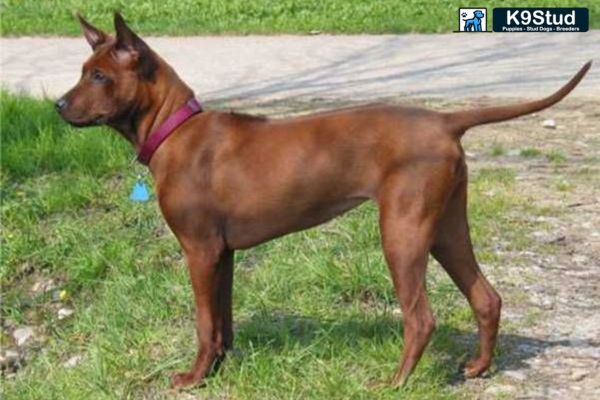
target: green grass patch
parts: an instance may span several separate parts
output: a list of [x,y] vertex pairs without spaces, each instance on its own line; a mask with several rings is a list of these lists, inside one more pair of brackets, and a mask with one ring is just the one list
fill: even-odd
[[[2,318],[14,325],[34,325],[41,335],[29,349],[27,363],[13,378],[3,380],[4,399],[64,399],[170,398],[167,373],[187,368],[193,360],[195,339],[191,288],[178,245],[161,218],[155,202],[132,204],[127,197],[138,167],[129,166],[131,151],[118,135],[104,129],[74,130],[59,121],[48,102],[2,93],[2,256],[1,260]],[[402,323],[395,314],[396,300],[380,248],[376,208],[370,203],[320,227],[285,237],[236,255],[234,302],[236,350],[205,389],[193,389],[192,393],[210,398],[271,399],[292,398],[461,398],[463,388],[449,384],[457,378],[457,367],[473,350],[474,325],[468,305],[442,270],[432,262],[427,285],[439,326],[409,385],[400,392],[376,384],[392,375],[402,350]],[[526,233],[529,228],[508,212],[526,207],[525,201],[514,192],[514,173],[506,169],[482,169],[472,175],[470,191],[470,212],[473,237],[480,260],[494,262],[495,238],[501,237],[519,248],[527,248]],[[46,294],[31,292],[34,282],[51,278],[56,286]],[[76,311],[71,317],[59,321],[56,309],[67,305]],[[61,365],[76,354],[82,361],[71,369]],[[12,345],[4,332],[3,345]]]
[[523,157],[528,158],[533,158],[541,156],[543,153],[539,149],[533,148],[525,148],[520,151],[520,155]]
[[563,192],[567,192],[573,189],[574,185],[574,184],[563,177],[557,177],[554,181],[554,185],[557,191]]
[[490,155],[494,157],[498,157],[502,156],[506,154],[506,150],[502,144],[497,144],[497,143],[493,145],[490,151]]
[[549,151],[545,154],[547,159],[551,162],[555,164],[563,164],[567,161],[567,157],[564,153],[563,151],[554,149]]
[[[393,33],[416,32],[447,32],[456,30],[458,7],[465,6],[464,2],[456,0],[383,0],[375,1],[353,0],[242,0],[220,1],[207,0],[189,1],[151,1],[133,0],[126,2],[118,0],[107,0],[100,2],[77,0],[38,1],[32,0],[2,0],[0,4],[2,15],[0,22],[1,34],[5,36],[50,34],[57,35],[79,35],[79,28],[72,15],[76,11],[83,13],[89,20],[103,28],[112,31],[112,12],[119,9],[133,26],[144,34],[168,35],[276,33],[296,33],[303,34],[315,31],[335,33]],[[487,7],[489,15],[488,25],[491,31],[492,8],[497,7],[588,7],[590,11],[590,28],[600,28],[600,3],[593,0],[575,0],[511,1],[491,0],[482,5]]]
[[128,145],[116,135],[103,128],[74,129],[63,122],[57,114],[51,101],[41,101],[22,95],[12,95],[3,90],[0,93],[1,108],[0,117],[2,125],[2,146],[0,146],[0,154],[2,161],[2,178],[12,181],[39,176],[50,173],[74,172],[96,176],[100,176],[125,170],[127,163]]
[[493,157],[499,157],[504,155],[505,153],[506,155],[506,150],[503,145],[499,143],[495,143],[490,150],[490,155]]

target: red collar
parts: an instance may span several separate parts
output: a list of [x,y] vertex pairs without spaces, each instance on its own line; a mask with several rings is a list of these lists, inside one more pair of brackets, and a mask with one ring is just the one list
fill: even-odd
[[144,165],[148,165],[155,152],[162,143],[165,140],[184,122],[192,116],[202,111],[201,105],[197,99],[191,98],[185,104],[172,114],[154,131],[150,134],[148,138],[142,146],[138,154],[137,160]]

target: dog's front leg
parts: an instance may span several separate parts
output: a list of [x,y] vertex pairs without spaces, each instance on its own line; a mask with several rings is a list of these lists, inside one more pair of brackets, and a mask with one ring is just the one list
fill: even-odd
[[194,294],[196,325],[198,344],[198,349],[196,359],[190,371],[173,374],[171,378],[172,387],[177,388],[201,384],[212,368],[218,355],[223,353],[223,327],[222,309],[219,305],[219,280],[219,266],[223,263],[223,259],[232,257],[232,253],[224,250],[217,250],[214,246],[204,245],[195,246],[191,249],[184,245],[184,250]]
[[217,296],[218,306],[217,305],[218,313],[217,342],[220,351],[219,356],[225,356],[224,352],[233,348],[233,327],[232,304],[233,277],[234,257],[234,250],[225,249],[219,261],[217,274],[218,278],[218,292]]

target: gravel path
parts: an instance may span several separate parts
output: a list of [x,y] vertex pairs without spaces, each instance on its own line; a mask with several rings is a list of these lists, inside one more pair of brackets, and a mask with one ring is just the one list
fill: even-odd
[[[586,33],[548,34],[521,33],[400,35],[358,36],[274,36],[162,38],[147,38],[149,44],[158,51],[205,100],[239,100],[256,102],[279,99],[296,100],[321,98],[328,99],[350,98],[360,100],[377,99],[392,96],[448,97],[507,96],[529,97],[547,94],[562,85],[586,61],[600,55],[600,30]],[[1,82],[12,89],[23,89],[38,95],[58,96],[72,86],[79,77],[81,65],[90,52],[84,38],[1,38]],[[591,70],[587,78],[574,94],[578,96],[600,95],[600,64]]]

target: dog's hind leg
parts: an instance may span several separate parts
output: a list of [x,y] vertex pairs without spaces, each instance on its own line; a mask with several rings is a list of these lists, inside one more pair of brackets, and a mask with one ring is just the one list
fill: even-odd
[[476,261],[473,251],[469,231],[466,208],[467,198],[467,183],[466,179],[457,188],[448,203],[445,212],[440,220],[431,253],[447,272],[468,300],[474,312],[478,324],[480,344],[479,355],[465,365],[464,373],[466,377],[472,377],[479,376],[490,367],[498,332],[501,306],[501,298],[485,278]]
[[[439,212],[442,208],[443,199],[423,199],[420,194],[429,195],[424,189],[427,185],[421,176],[407,178],[387,179],[378,198],[381,236],[383,249],[403,315],[404,329],[404,352],[397,370],[392,380],[392,385],[399,386],[404,384],[419,360],[429,341],[435,326],[434,316],[427,297],[425,279],[429,250],[434,234],[434,228]],[[413,191],[415,179],[420,179],[424,186]],[[412,190],[404,192],[404,187]]]

